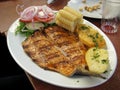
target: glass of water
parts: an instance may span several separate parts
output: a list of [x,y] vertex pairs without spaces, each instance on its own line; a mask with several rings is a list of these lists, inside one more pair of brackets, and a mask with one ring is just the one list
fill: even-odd
[[120,0],[103,0],[102,16],[101,23],[101,27],[102,31],[106,32],[107,33],[116,33],[117,32],[120,21]]

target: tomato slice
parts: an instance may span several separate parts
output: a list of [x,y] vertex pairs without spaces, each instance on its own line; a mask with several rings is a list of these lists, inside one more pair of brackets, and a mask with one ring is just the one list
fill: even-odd
[[54,16],[52,15],[53,16],[47,15],[45,15],[44,13],[41,15],[38,14],[34,17],[35,21],[46,22],[48,22],[52,20],[53,18],[54,20]]
[[35,17],[35,19],[34,17],[35,21],[44,22],[48,22],[52,20],[54,18],[48,17],[50,18],[41,18]]
[[30,22],[35,21],[33,19],[36,14],[38,10],[39,9],[35,6],[31,6],[27,8],[21,13],[20,17],[20,21],[25,22]]

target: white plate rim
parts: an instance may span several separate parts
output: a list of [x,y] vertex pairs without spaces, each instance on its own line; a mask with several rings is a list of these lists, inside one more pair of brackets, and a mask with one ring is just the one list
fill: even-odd
[[[93,27],[101,33],[107,42],[107,48],[108,48],[110,53],[108,53],[114,57],[111,57],[110,55],[110,63],[112,70],[110,73],[110,76],[109,74],[108,79],[104,80],[99,78],[93,77],[83,76],[82,78],[82,76],[78,78],[79,77],[75,78],[72,78],[66,77],[58,73],[50,71],[47,71],[43,69],[38,66],[33,62],[31,60],[24,52],[22,46],[20,45],[21,41],[25,40],[23,39],[25,38],[19,35],[15,36],[15,34],[14,33],[16,28],[18,24],[19,19],[17,19],[10,27],[7,33],[7,43],[9,51],[17,64],[24,70],[31,75],[36,78],[43,81],[48,83],[54,85],[67,88],[89,88],[94,87],[100,85],[104,83],[112,77],[116,69],[117,63],[117,58],[116,51],[112,43],[108,37],[97,27],[90,22],[84,19],[84,23],[85,23]],[[114,59],[114,63],[113,61],[112,59]],[[88,80],[87,82],[85,81]],[[92,84],[91,82],[92,79]],[[19,40],[20,38],[20,42]],[[81,82],[82,80],[82,84]],[[89,82],[91,83],[88,83]]]

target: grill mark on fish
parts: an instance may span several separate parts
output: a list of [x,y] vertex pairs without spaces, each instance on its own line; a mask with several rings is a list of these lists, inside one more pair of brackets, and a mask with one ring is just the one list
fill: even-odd
[[[60,34],[62,35],[57,34],[53,34],[59,32],[59,29],[56,29],[54,33],[53,31],[52,34],[49,29],[50,28],[47,29],[45,31],[49,38],[50,37],[54,42],[55,40],[55,44],[57,44],[57,46],[61,48],[64,52],[65,54],[66,52],[66,56],[69,57],[70,60],[72,61],[76,61],[75,64],[77,62],[82,65],[86,66],[85,58],[84,57],[81,61],[81,57],[85,56],[83,55],[85,54],[81,51],[85,48],[80,48],[85,46],[82,46],[82,43],[81,45],[77,43],[79,42],[77,37],[73,34],[65,32],[64,31],[64,35]],[[58,37],[59,36],[59,38],[55,38]],[[62,29],[61,32],[62,34]],[[66,36],[68,37],[65,37]]]
[[41,67],[45,69],[53,70],[54,71],[58,72],[66,76],[70,76],[74,74],[76,71],[78,66],[80,65],[82,69],[86,69],[83,67],[87,65],[86,64],[84,57],[84,53],[81,51],[85,49],[84,46],[78,44],[78,38],[73,33],[69,32],[58,26],[52,26],[54,27],[49,27],[43,31],[45,33],[37,31],[31,36],[24,41],[23,41],[22,45],[25,51],[33,60],[36,63]]

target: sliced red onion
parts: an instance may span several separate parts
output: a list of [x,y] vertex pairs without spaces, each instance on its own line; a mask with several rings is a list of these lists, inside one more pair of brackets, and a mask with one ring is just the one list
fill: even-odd
[[37,12],[38,12],[38,8],[35,6],[31,6],[27,8],[21,13],[20,18],[22,20],[28,21],[33,19]]

